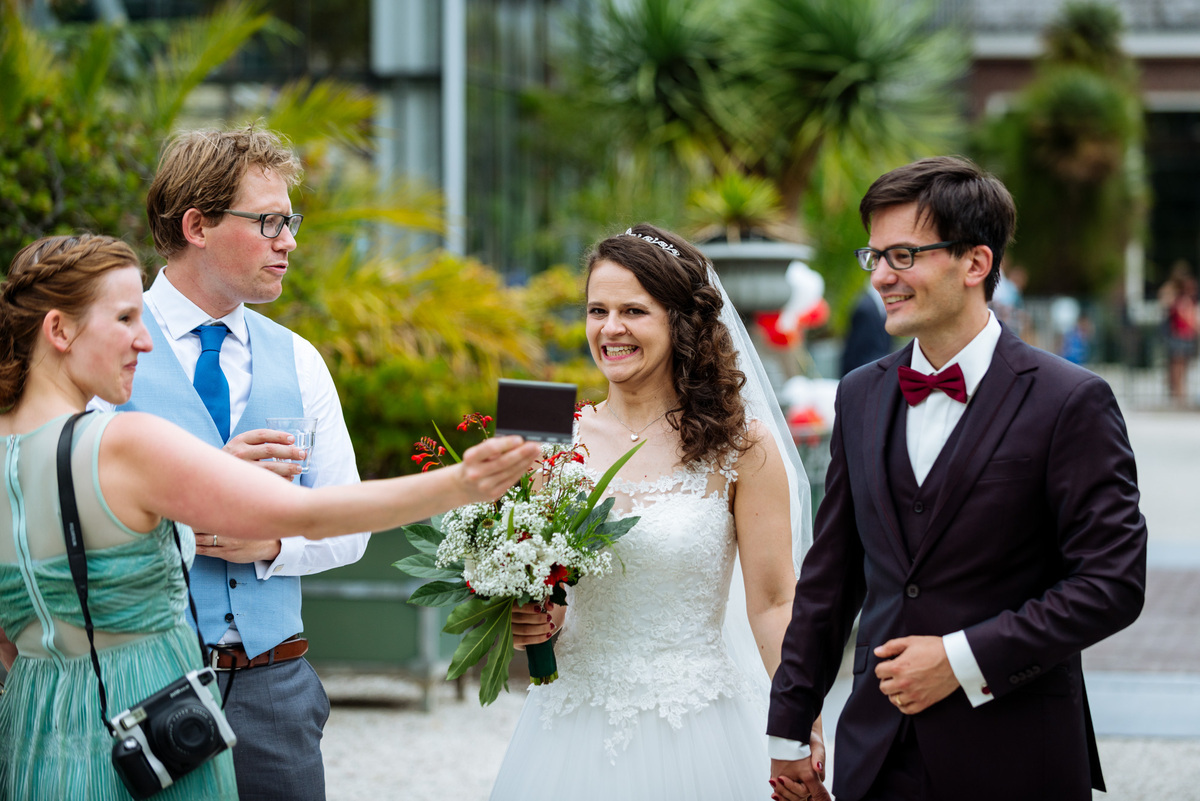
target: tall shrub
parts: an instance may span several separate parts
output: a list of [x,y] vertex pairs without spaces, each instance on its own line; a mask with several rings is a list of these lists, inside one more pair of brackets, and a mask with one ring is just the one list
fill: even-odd
[[1142,233],[1148,192],[1142,164],[1143,114],[1133,60],[1120,49],[1121,18],[1118,8],[1097,2],[1069,3],[1044,32],[1045,53],[1038,65],[1036,77],[1019,95],[1008,112],[985,121],[978,135],[982,157],[1005,180],[1017,202],[1019,216],[1017,240],[1010,252],[1012,261],[1024,265],[1029,276],[1028,292],[1043,294],[1093,295],[1107,290],[1122,274],[1127,245]]

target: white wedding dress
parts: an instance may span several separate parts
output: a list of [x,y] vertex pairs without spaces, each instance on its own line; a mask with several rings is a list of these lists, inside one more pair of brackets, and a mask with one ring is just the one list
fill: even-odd
[[[735,475],[731,458],[722,469],[678,469],[674,474],[638,484],[616,479],[608,490],[618,498],[614,516],[639,515],[640,521],[612,548],[620,560],[608,576],[584,579],[571,591],[564,627],[555,647],[560,679],[531,689],[491,795],[492,801],[562,798],[577,801],[613,801],[678,799],[724,801],[769,798],[769,760],[766,753],[766,671],[758,660],[756,677],[734,663],[722,632],[736,555],[736,540],[729,494]],[[744,603],[735,614],[745,616]]]

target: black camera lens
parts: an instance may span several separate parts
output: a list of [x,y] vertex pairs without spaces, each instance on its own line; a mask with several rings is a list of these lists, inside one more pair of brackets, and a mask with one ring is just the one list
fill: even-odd
[[182,704],[153,723],[155,744],[160,747],[159,756],[165,761],[171,762],[181,768],[189,768],[207,759],[222,742],[214,720],[207,710],[198,704]]

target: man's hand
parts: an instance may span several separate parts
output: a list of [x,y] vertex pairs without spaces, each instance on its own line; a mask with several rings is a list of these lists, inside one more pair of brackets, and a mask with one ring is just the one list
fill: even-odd
[[196,533],[196,551],[197,555],[213,557],[232,563],[252,563],[258,561],[272,561],[280,554],[281,540],[236,539],[201,533]]
[[959,685],[948,660],[941,636],[910,636],[891,640],[874,649],[874,654],[884,660],[877,665],[875,672],[880,681],[880,689],[901,712],[908,715],[919,713],[950,695]]
[[290,460],[301,460],[304,456],[303,449],[292,447],[293,436],[285,432],[269,429],[256,429],[238,435],[227,442],[222,449],[227,452],[243,460],[254,463],[289,480],[300,472],[300,465],[289,461],[270,461],[279,459]]
[[[770,783],[773,790],[772,798],[776,801],[830,801],[830,796],[815,768],[817,761],[817,748],[818,744],[815,740],[811,745],[814,751],[811,758],[791,761],[771,759],[771,776]],[[821,744],[822,761],[824,751]]]

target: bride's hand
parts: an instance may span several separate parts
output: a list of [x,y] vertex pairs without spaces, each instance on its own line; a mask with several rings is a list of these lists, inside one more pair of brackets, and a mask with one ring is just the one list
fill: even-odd
[[533,603],[513,607],[512,614],[514,645],[518,650],[524,650],[526,645],[542,643],[548,641],[552,635],[560,629],[565,615],[565,607],[547,601],[543,604]]

